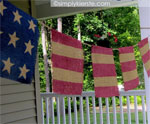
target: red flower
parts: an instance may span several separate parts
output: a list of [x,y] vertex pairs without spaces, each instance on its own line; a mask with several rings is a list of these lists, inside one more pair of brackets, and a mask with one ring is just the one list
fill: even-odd
[[94,37],[100,38],[101,36],[98,34],[94,34]]
[[112,33],[108,32],[108,36],[111,36],[111,34]]
[[114,43],[115,41],[117,43],[118,40],[116,36],[115,39]]
[[118,40],[116,35],[113,35],[114,39],[115,38],[114,42],[116,42],[117,44]]

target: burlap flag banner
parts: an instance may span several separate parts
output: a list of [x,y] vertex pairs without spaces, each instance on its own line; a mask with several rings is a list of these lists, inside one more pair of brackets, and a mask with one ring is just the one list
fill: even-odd
[[124,84],[124,87],[125,91],[130,90],[136,88],[139,84],[139,80],[137,72],[136,63],[134,53],[134,49],[131,45],[130,47],[125,47],[119,48],[119,56],[122,72]]
[[144,65],[145,68],[147,72],[149,78],[150,76],[150,49],[148,41],[148,38],[143,39],[141,42],[138,43],[138,44],[142,58]]
[[61,94],[76,95],[81,95],[82,91],[83,83],[83,64],[84,60],[82,46],[81,42],[71,37],[56,31],[57,30],[51,30],[52,36],[52,68],[53,88],[53,92]]
[[96,97],[104,97],[119,96],[119,92],[117,84],[117,77],[115,67],[114,61],[113,52],[111,48],[107,48],[96,46],[92,46],[92,57],[93,71],[94,81],[95,89],[95,93]]

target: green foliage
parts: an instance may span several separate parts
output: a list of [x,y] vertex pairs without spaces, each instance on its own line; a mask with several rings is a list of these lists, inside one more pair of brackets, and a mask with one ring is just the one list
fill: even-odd
[[44,60],[43,55],[42,46],[41,42],[41,38],[40,37],[38,48],[38,52],[39,60],[38,58],[39,62],[39,67],[40,81],[40,90],[41,92],[45,92],[46,90],[46,81],[44,67],[44,65],[43,58]]
[[[108,23],[110,28],[115,31],[118,39],[118,41],[117,43],[111,42],[112,44],[111,43],[112,48],[121,47],[131,46],[137,44],[140,40],[141,39],[140,35],[140,31],[139,16],[138,9],[134,7],[121,7],[123,8],[108,9],[110,10],[103,11],[103,17],[105,21],[106,22]],[[140,80],[143,84],[144,79],[143,78],[143,67],[141,58],[140,53],[137,47],[135,47],[135,55],[137,64],[137,68],[140,79]],[[119,63],[118,56],[118,52],[116,51],[114,51],[115,60],[116,64],[116,68],[117,74],[120,78],[122,76]],[[118,81],[121,83],[122,83],[122,79]],[[141,88],[141,86],[138,87]]]

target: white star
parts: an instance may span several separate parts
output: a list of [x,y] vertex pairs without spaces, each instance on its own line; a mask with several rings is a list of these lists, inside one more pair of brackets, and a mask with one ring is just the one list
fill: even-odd
[[15,31],[12,35],[10,34],[9,33],[10,40],[8,44],[8,45],[13,44],[14,47],[16,47],[16,41],[20,40],[18,39],[20,38],[16,37],[16,33]]
[[30,71],[31,70],[27,69],[25,63],[24,65],[21,69],[21,67],[19,68],[21,72],[19,76],[19,78],[21,77],[25,77],[23,78],[26,79],[26,73]]
[[31,56],[32,52],[31,51],[33,50],[31,49],[35,47],[32,45],[30,39],[28,43],[25,43],[26,47],[26,49],[24,53],[30,52],[29,53]]
[[32,20],[30,21],[28,21],[30,25],[29,24],[29,29],[30,29],[34,30],[32,31],[35,32],[35,28],[36,26]]
[[2,0],[0,3],[0,13],[3,17],[3,11],[8,8],[6,6],[5,7]]
[[11,63],[10,58],[8,58],[7,61],[3,60],[2,61],[5,65],[2,71],[7,71],[10,75],[11,67],[12,66],[15,64]]
[[21,23],[20,19],[23,17],[19,14],[18,10],[17,9],[15,13],[14,11],[13,13],[15,17],[14,18],[14,22],[17,21],[20,25]]

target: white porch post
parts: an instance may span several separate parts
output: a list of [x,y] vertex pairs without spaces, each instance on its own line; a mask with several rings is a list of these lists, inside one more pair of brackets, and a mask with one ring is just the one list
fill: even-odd
[[60,32],[62,32],[62,18],[58,18],[57,21],[57,30]]
[[[150,1],[148,0],[139,0],[138,4],[139,3],[140,20],[141,34],[141,39],[143,39],[149,36],[150,36]],[[145,70],[145,67],[144,70],[144,76],[145,82],[146,98],[147,110],[147,114],[148,124],[150,124],[150,78],[148,78],[148,76]],[[149,40],[149,45],[150,43],[150,38]]]
[[81,33],[80,22],[78,25],[78,40],[82,41],[81,40]]
[[[63,104],[63,100],[64,98],[60,96],[59,98],[59,105],[60,105],[60,115],[63,116],[64,113],[63,113],[63,108],[64,106],[63,106],[64,104]],[[57,30],[58,30],[58,32],[62,32],[62,18],[57,18]],[[65,120],[63,120],[63,123]],[[63,119],[65,119],[63,118]]]
[[[47,51],[46,51],[46,39],[45,38],[46,37],[46,34],[45,34],[44,24],[42,25],[42,27],[41,27],[41,34],[42,34],[42,47],[43,47],[43,57],[44,57],[45,76],[46,75],[46,92],[50,92],[50,79],[49,80],[48,59],[47,59]],[[44,22],[43,22],[44,23]]]

